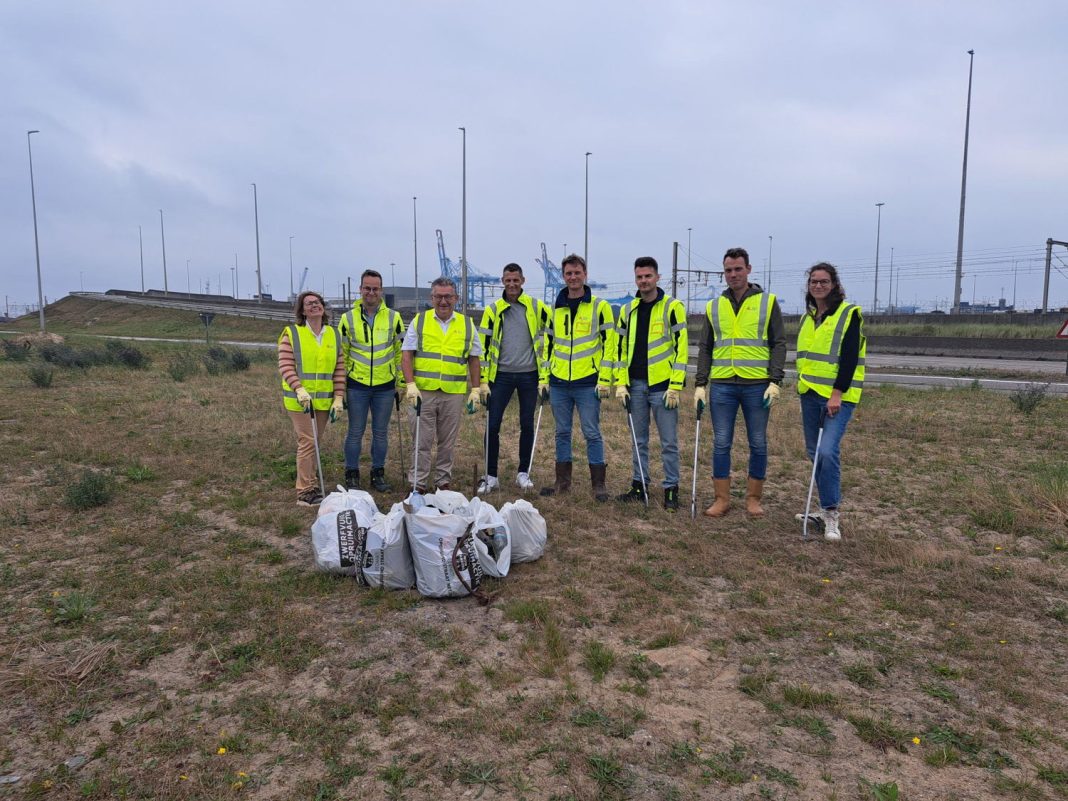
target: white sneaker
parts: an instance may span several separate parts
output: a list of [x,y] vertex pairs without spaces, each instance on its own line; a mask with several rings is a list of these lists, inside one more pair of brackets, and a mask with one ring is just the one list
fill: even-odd
[[516,480],[516,484],[523,490],[531,489],[535,486],[527,472],[518,472]]
[[837,542],[841,540],[841,535],[839,527],[839,510],[824,510],[822,513],[825,528],[824,535],[824,540]]
[[499,487],[499,482],[496,476],[483,476],[481,479],[476,492],[477,495],[482,495]]

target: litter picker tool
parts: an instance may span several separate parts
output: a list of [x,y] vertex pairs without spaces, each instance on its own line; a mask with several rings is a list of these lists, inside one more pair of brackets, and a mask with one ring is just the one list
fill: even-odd
[[634,426],[631,404],[631,400],[628,393],[625,402],[625,408],[627,413],[634,449],[634,456],[638,466],[642,489],[644,503],[647,509],[649,504],[647,487],[643,469]]
[[399,392],[395,392],[395,408],[397,413],[396,417],[399,443],[399,451],[402,470],[402,477],[406,469],[406,464],[405,449],[403,431],[403,425],[401,421],[401,402]]
[[544,401],[540,401],[538,412],[536,419],[527,473],[529,477],[533,475],[533,466],[541,420],[544,407]]
[[814,487],[819,456],[819,450],[823,434],[826,409],[822,409],[820,416],[820,424],[818,432],[815,450],[813,456],[813,463],[807,496],[803,527],[803,541],[807,541],[807,536],[808,526],[811,519],[810,510]]
[[412,494],[416,494],[418,486],[418,477],[420,435],[421,409],[421,398],[418,398],[415,407],[416,421],[414,441],[414,446],[412,486]]
[[314,404],[309,406],[308,414],[310,414],[313,432],[313,436],[321,497],[326,497],[322,466],[317,426],[316,416],[314,408]]
[[697,482],[698,456],[699,452],[700,431],[703,408],[696,414],[696,428],[693,467],[692,485],[691,492],[691,520],[696,520],[697,504],[697,494],[696,496]]

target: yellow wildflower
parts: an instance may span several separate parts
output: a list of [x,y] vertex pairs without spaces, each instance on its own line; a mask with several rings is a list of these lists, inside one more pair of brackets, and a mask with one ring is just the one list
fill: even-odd
[[188,776],[184,774],[183,774],[178,777],[180,781],[181,780],[184,781],[188,780]]
[[225,747],[221,746],[217,749],[217,755],[222,755],[226,754],[227,750]]
[[920,737],[916,736],[912,738],[912,740],[913,744],[918,745],[922,742],[921,741]]
[[823,582],[821,583],[827,584],[831,583],[831,579],[827,578],[823,578],[821,581]]

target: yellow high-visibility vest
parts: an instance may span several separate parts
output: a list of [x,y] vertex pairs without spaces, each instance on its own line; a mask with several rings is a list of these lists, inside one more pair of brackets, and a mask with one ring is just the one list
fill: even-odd
[[447,393],[457,394],[466,392],[468,376],[468,362],[475,334],[475,324],[465,315],[456,312],[449,323],[447,332],[443,332],[433,310],[427,310],[416,317],[417,348],[414,355],[413,364],[415,383],[420,390],[440,390]]
[[342,316],[339,327],[347,375],[359,383],[370,386],[377,386],[392,381],[399,383],[403,326],[400,314],[381,304],[373,320],[373,325],[368,325],[363,315],[362,299],[355,302],[352,309]]
[[[330,410],[333,397],[333,376],[337,360],[340,339],[334,326],[325,325],[322,330],[321,343],[307,325],[292,324],[284,328],[278,339],[280,345],[283,336],[287,336],[293,349],[297,374],[303,387],[312,397],[314,410]],[[297,400],[296,392],[282,379],[282,392],[285,409],[301,413],[304,409]]]
[[[798,336],[796,364],[798,372],[798,392],[813,391],[825,398],[830,398],[838,373],[840,353],[845,331],[854,315],[863,327],[862,313],[859,306],[842,302],[833,314],[829,315],[817,326],[812,312],[804,314]],[[865,374],[866,340],[861,327],[859,359],[849,389],[841,395],[843,401],[858,403],[861,398]]]
[[630,323],[641,301],[640,296],[621,309],[618,326],[619,330],[619,357],[617,361],[616,384],[630,386],[629,369],[632,356],[636,348],[645,348],[648,352],[648,382],[651,386],[668,380],[670,389],[681,390],[684,386],[688,356],[688,336],[685,309],[680,301],[664,294],[654,305],[650,312],[647,343],[635,343],[636,327]]
[[[500,349],[503,329],[502,320],[503,315],[510,305],[503,297],[490,304],[484,311],[478,333],[488,339],[481,361],[481,379],[483,383],[492,383],[495,379],[499,363]],[[524,307],[526,320],[530,333],[540,382],[545,383],[548,379],[547,341],[547,326],[551,311],[547,304],[522,292],[517,301]]]
[[554,308],[552,320],[550,370],[551,375],[564,381],[576,381],[596,373],[599,385],[611,386],[613,372],[616,367],[617,333],[612,309],[608,301],[591,296],[590,302],[579,302],[573,322],[569,306]]
[[770,309],[775,300],[775,295],[766,291],[745,297],[736,315],[731,299],[724,295],[709,301],[706,307],[706,314],[711,323],[714,339],[710,376],[712,380],[736,377],[752,379],[769,379],[770,349],[767,342],[770,319]]

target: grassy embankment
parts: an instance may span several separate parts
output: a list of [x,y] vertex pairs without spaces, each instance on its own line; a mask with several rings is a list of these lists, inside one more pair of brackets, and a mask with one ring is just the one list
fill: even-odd
[[[547,518],[551,543],[543,561],[516,567],[487,610],[468,599],[444,602],[370,590],[314,572],[308,550],[309,511],[292,505],[293,441],[269,358],[243,372],[170,377],[185,348],[154,346],[148,369],[58,369],[49,390],[29,385],[26,362],[0,362],[0,390],[13,399],[2,418],[5,457],[0,470],[0,603],[6,629],[0,675],[0,772],[24,777],[0,797],[204,799],[439,798],[462,794],[521,799],[888,799],[966,799],[1058,799],[1068,792],[1066,656],[1068,536],[1068,402],[1050,399],[1026,417],[1004,396],[975,391],[868,390],[844,442],[844,543],[802,542],[792,514],[802,508],[808,477],[794,402],[773,411],[766,519],[748,521],[738,508],[716,523],[680,513],[591,502],[580,446],[572,497],[533,500]],[[621,492],[629,481],[629,436],[622,412],[611,402],[602,408],[612,488]],[[481,417],[464,420],[456,476],[465,483],[480,458]],[[551,413],[545,412],[534,473],[543,482],[551,475]],[[325,469],[334,481],[342,472],[340,424],[325,432]],[[688,489],[694,428],[687,397],[680,425],[684,484]],[[699,483],[702,507],[709,499],[710,425],[705,421]],[[501,474],[514,476],[516,422],[508,417]],[[387,471],[399,488],[399,453],[394,444]],[[744,458],[736,460],[736,501],[739,505]],[[62,763],[77,754],[89,760],[72,770]],[[740,423],[735,454],[746,452]]]

